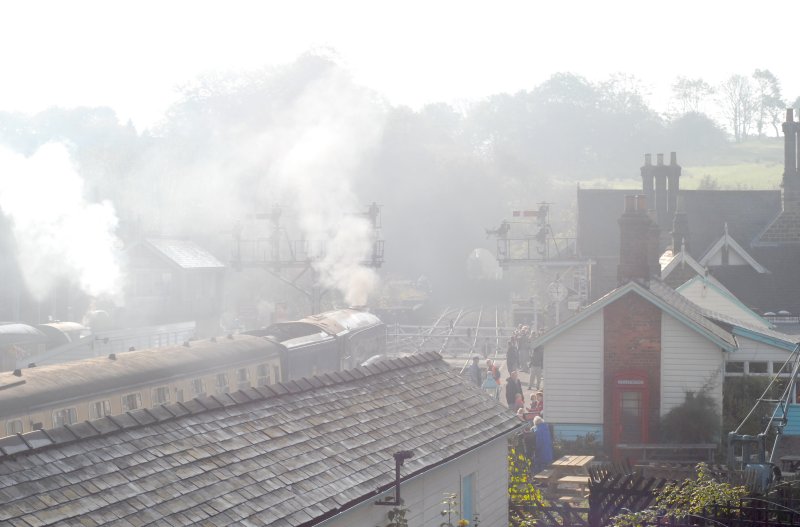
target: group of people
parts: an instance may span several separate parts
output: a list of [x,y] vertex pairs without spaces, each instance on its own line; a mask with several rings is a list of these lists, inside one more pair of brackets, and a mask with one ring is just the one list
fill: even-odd
[[506,363],[509,371],[519,370],[523,367],[529,369],[530,375],[528,387],[530,389],[536,388],[537,390],[541,389],[543,360],[541,347],[537,348],[531,344],[536,335],[535,329],[525,325],[520,324],[514,331],[508,342],[506,358]]
[[[525,402],[525,395],[516,369],[511,369],[505,387],[505,395],[508,408],[525,420],[531,421],[536,417],[542,417],[544,412],[543,393],[540,389],[531,397],[530,404],[526,409]],[[499,399],[501,380],[500,367],[491,359],[486,359],[486,370],[482,369],[479,363],[480,357],[475,355],[467,371],[468,378],[477,386],[494,394],[496,399]]]

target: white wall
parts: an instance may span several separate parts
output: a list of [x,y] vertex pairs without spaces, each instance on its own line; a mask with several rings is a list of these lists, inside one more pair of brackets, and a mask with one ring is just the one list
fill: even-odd
[[719,412],[722,408],[722,388],[724,357],[724,352],[707,339],[669,315],[662,312],[661,395],[660,407],[662,416],[685,401],[685,391],[699,392],[706,385],[710,386],[708,393],[717,403]]
[[[508,525],[508,496],[507,450],[508,438],[500,438],[469,453],[401,484],[401,496],[408,510],[409,527],[426,527],[441,524],[444,493],[461,493],[461,477],[473,473],[475,490],[474,509],[479,515],[480,525],[504,527]],[[387,525],[388,521],[386,516],[391,507],[375,505],[376,497],[320,524],[326,527],[370,527]],[[393,490],[383,496],[394,496]],[[455,515],[454,524],[459,517]]]
[[741,336],[736,336],[739,347],[738,350],[726,356],[726,359],[732,361],[771,361],[778,364],[778,366],[782,365],[791,354],[791,352],[760,342]]
[[600,310],[547,343],[544,348],[544,373],[545,385],[544,396],[545,416],[547,421],[554,424],[562,423],[579,424],[577,423],[594,424],[603,423],[603,314]]

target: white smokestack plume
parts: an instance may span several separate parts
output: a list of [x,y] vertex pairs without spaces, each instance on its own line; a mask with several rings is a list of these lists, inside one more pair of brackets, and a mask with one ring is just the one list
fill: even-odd
[[365,217],[352,215],[366,209],[367,204],[358,202],[353,190],[356,171],[380,138],[384,117],[368,93],[354,89],[342,75],[332,74],[307,89],[291,112],[291,126],[283,129],[281,133],[284,150],[274,166],[281,187],[287,192],[294,195],[294,204],[300,215],[300,225],[309,241],[325,241],[326,247],[325,257],[314,265],[324,286],[339,290],[350,305],[363,305],[378,282],[378,273],[362,264],[371,256],[373,240],[371,223]]
[[66,278],[76,282],[88,295],[117,294],[120,281],[120,269],[113,250],[120,245],[114,233],[118,219],[110,202],[88,203],[83,196],[83,181],[77,172],[64,145],[51,143],[38,149],[31,157],[25,157],[0,147],[0,213],[10,218],[17,251],[17,258],[28,288],[32,295],[40,300],[48,294],[59,280]]

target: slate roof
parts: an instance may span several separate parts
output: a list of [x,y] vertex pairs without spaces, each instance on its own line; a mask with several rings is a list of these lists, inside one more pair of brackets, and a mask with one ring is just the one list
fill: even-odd
[[149,238],[145,241],[156,250],[156,251],[182,269],[196,269],[223,268],[226,266],[213,255],[190,240],[173,239]]
[[438,354],[430,353],[218,397],[202,398],[45,431],[0,439],[0,523],[39,525],[60,521],[83,525],[187,525],[191,523],[308,526],[366,499],[375,499],[376,488],[389,489],[394,480],[394,451],[411,449],[416,455],[404,463],[403,478],[414,476],[515,430],[522,424],[510,411],[454,373]]
[[630,293],[634,293],[639,295],[684,323],[689,327],[728,351],[736,350],[737,345],[734,335],[729,331],[719,326],[705,316],[705,310],[658,280],[653,278],[647,286],[634,282],[630,282],[614,289],[588,306],[577,314],[542,334],[532,341],[533,347],[542,345],[603,308]]
[[[698,261],[723,234],[727,222],[729,235],[743,247],[749,247],[751,243],[782,209],[781,194],[779,190],[680,190],[678,196],[678,209],[687,212],[688,226],[688,253]],[[599,263],[593,271],[592,296],[596,298],[616,286],[616,268],[619,259],[620,239],[618,220],[624,209],[624,197],[633,193],[642,194],[642,189],[579,189],[577,193],[578,216],[577,233],[578,250],[581,256],[591,258]],[[768,264],[751,251],[753,256],[768,269],[772,270]],[[661,228],[665,232],[671,231],[672,224]]]

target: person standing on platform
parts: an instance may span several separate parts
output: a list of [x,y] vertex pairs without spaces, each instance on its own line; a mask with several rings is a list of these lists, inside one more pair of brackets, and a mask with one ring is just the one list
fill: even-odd
[[508,346],[506,358],[506,366],[509,372],[518,370],[519,366],[519,353],[516,338],[511,337],[508,342]]
[[535,382],[535,388],[540,391],[541,387],[543,364],[543,350],[541,347],[537,347],[532,350],[529,364],[530,372],[528,387],[528,389],[532,389]]
[[506,399],[508,408],[513,409],[516,399],[516,395],[519,394],[523,396],[523,402],[524,400],[524,394],[520,380],[518,378],[518,372],[514,369],[507,380],[506,389]]
[[479,365],[480,356],[474,355],[472,359],[472,364],[468,367],[467,372],[468,379],[477,386],[480,387],[483,385],[483,375]]

